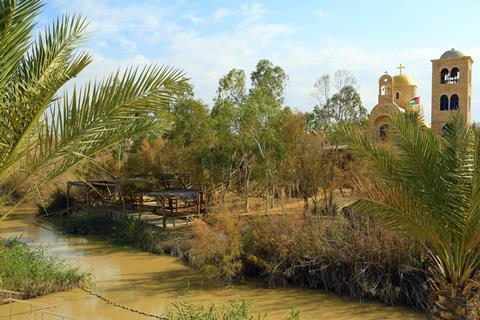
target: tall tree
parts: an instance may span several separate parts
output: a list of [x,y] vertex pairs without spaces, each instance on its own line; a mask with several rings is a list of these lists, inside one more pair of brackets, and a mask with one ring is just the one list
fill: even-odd
[[[283,107],[285,89],[288,78],[284,70],[280,67],[267,60],[260,60],[251,75],[252,86],[247,97],[240,116],[240,121],[242,140],[253,152],[256,159],[257,171],[261,176],[265,188],[266,210],[273,205],[273,201],[276,190],[277,171],[281,161],[284,150],[284,146],[279,138],[279,132],[282,121],[285,115],[285,111]],[[253,169],[252,165],[247,163],[245,168],[250,175]],[[246,199],[248,202],[248,188],[247,186]],[[247,175],[246,184],[250,180]]]
[[232,69],[225,76],[221,78],[218,85],[217,94],[211,114],[215,132],[215,148],[212,148],[210,162],[215,165],[214,169],[215,173],[214,175],[220,178],[222,200],[224,201],[227,192],[230,187],[235,176],[239,176],[239,167],[242,161],[242,146],[239,134],[240,128],[240,111],[244,103],[247,94],[246,85],[246,76],[244,70]]
[[445,127],[443,136],[439,137],[423,125],[420,114],[411,112],[404,113],[396,112],[392,117],[389,139],[391,145],[377,144],[365,133],[352,126],[341,126],[345,141],[355,153],[370,164],[371,175],[357,176],[354,183],[355,194],[349,205],[356,211],[376,216],[392,228],[407,232],[413,237],[424,243],[431,258],[429,269],[430,283],[433,294],[431,309],[433,319],[467,319],[467,300],[473,288],[478,288],[480,261],[480,130],[465,123],[459,114],[455,114]]
[[173,129],[165,136],[169,139],[165,150],[171,154],[164,157],[172,171],[183,174],[188,174],[191,180],[190,182],[205,189],[209,186],[209,182],[211,177],[210,169],[211,165],[208,160],[208,154],[214,140],[214,135],[212,121],[210,114],[210,110],[206,104],[192,96],[188,95],[181,98],[175,101],[171,108],[171,114],[173,118]]
[[[35,25],[35,18],[40,14],[43,3],[39,0],[2,0],[0,5],[0,183],[3,187],[0,202],[21,187],[27,188],[27,196],[31,195],[43,184],[74,168],[79,162],[90,159],[94,155],[130,137],[149,131],[163,131],[168,128],[168,123],[160,116],[165,110],[176,91],[181,91],[182,73],[174,69],[152,66],[141,68],[130,68],[123,72],[114,73],[102,81],[92,81],[79,88],[75,86],[71,91],[59,93],[60,89],[71,79],[77,76],[92,60],[90,54],[76,50],[85,39],[86,21],[78,16],[66,15],[54,22],[40,33],[35,41],[31,42],[31,35]],[[9,186],[4,183],[15,175],[15,182]]]
[[324,147],[326,141],[324,135],[309,132],[305,124],[305,115],[300,112],[287,114],[282,124],[280,136],[286,147],[286,151],[281,163],[279,170],[279,174],[282,184],[286,185],[289,194],[295,193],[295,195],[303,198],[305,211],[309,211],[309,201],[312,196],[315,207],[317,203],[316,197],[319,192],[319,188],[323,187],[329,174],[324,165],[324,158],[327,153]]
[[[335,191],[337,187],[336,180],[345,180],[339,179],[339,173],[346,171],[342,169],[345,165],[347,159],[345,153],[339,149],[338,141],[339,137],[337,130],[339,125],[347,123],[353,123],[356,125],[362,125],[366,123],[367,117],[367,110],[363,105],[359,94],[355,88],[356,81],[350,72],[344,70],[340,70],[334,73],[333,79],[329,74],[323,75],[316,81],[314,95],[317,103],[314,108],[313,113],[306,114],[306,119],[309,130],[326,135],[331,145],[327,147],[331,150],[329,154],[325,154],[323,159],[324,163],[325,172],[323,188],[325,211],[331,211],[335,209],[334,200]],[[336,92],[332,95],[332,90]]]
[[354,87],[349,85],[342,88],[336,93],[326,100],[325,104],[315,106],[313,111],[314,117],[314,126],[316,130],[329,133],[333,133],[337,125],[347,122],[353,122],[359,124],[364,123],[367,118],[367,110],[363,105],[359,94]]

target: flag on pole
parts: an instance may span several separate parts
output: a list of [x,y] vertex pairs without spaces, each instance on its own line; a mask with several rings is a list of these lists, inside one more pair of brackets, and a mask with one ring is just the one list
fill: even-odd
[[416,97],[414,98],[408,102],[408,106],[411,107],[416,107],[420,105],[420,98],[418,97]]

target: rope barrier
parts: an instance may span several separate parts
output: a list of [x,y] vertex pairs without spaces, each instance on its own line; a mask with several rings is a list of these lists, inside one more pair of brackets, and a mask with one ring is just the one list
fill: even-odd
[[135,313],[149,317],[162,320],[168,320],[167,316],[162,315],[158,315],[145,312],[129,307],[113,301],[95,292],[94,291],[84,287],[80,287],[80,290],[81,289],[87,293],[100,299],[116,307]]
[[[158,315],[145,312],[129,307],[113,301],[95,292],[94,291],[82,286],[78,287],[83,290],[83,291],[104,301],[114,306],[115,307],[121,308],[128,311],[142,315],[152,318],[163,320],[168,320],[167,316],[162,315]],[[49,231],[54,232],[54,230],[46,227],[40,224],[37,224],[33,222],[29,222],[32,224],[43,228]]]

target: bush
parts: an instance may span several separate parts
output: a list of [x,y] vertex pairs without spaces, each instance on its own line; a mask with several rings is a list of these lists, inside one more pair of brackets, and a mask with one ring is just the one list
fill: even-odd
[[242,247],[243,246],[241,236],[239,225],[233,215],[227,213],[213,218],[215,220],[210,220],[208,224],[199,221],[195,224],[194,231],[196,236],[190,243],[190,249],[188,253],[188,258],[191,265],[204,271],[209,278],[218,278],[228,282],[239,277],[242,271],[242,264],[241,255],[243,254]]
[[[244,302],[240,303],[236,303],[224,308],[219,309],[212,305],[208,307],[202,306],[196,306],[189,304],[173,304],[173,310],[168,313],[167,318],[170,320],[242,320],[267,319],[266,315],[259,315],[255,316],[250,313],[246,304]],[[287,320],[296,320],[300,319],[300,312],[296,311],[292,311],[289,316],[284,319]]]
[[102,215],[92,214],[76,213],[67,217],[57,218],[53,218],[51,221],[59,225],[61,229],[67,233],[71,234],[80,235],[96,235],[94,236],[108,235],[112,234],[114,229],[115,221],[106,214]]
[[372,219],[350,213],[333,217],[289,215],[253,216],[241,219],[236,219],[230,215],[221,214],[195,229],[195,235],[189,257],[192,264],[226,280],[234,279],[249,275],[265,277],[270,286],[284,285],[290,283],[313,288],[318,288],[361,299],[371,299],[392,305],[407,305],[424,311],[427,306],[427,292],[424,251],[423,246],[402,233],[388,230]]
[[[38,215],[44,215],[50,213],[56,212],[67,209],[67,194],[61,189],[57,188],[50,197],[50,198],[47,204],[38,204]],[[70,206],[74,206],[76,202],[75,198],[70,197],[69,201]]]
[[1,287],[6,290],[17,291],[23,293],[23,298],[29,298],[54,292],[62,291],[83,285],[88,284],[90,280],[89,274],[79,272],[78,268],[72,267],[68,265],[63,261],[55,257],[47,256],[43,250],[35,250],[28,247],[20,238],[0,239],[0,275]]
[[85,213],[77,213],[68,217],[58,218],[51,219],[53,223],[58,224],[63,231],[70,234],[87,235],[92,235],[105,237],[118,244],[128,245],[138,249],[154,253],[170,253],[173,251],[177,252],[178,246],[169,241],[170,237],[169,231],[160,230],[151,227],[139,220],[123,215],[110,216],[107,212],[103,213],[93,213],[89,214]]

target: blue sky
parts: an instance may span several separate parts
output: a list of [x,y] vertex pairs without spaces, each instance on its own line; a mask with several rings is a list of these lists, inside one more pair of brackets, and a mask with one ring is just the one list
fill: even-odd
[[172,65],[182,68],[190,78],[195,87],[196,96],[211,105],[219,78],[233,68],[242,68],[249,74],[259,59],[266,58],[285,69],[290,78],[285,96],[287,104],[302,111],[310,111],[313,106],[312,95],[314,80],[324,73],[332,73],[338,69],[349,69],[356,77],[363,102],[369,110],[375,105],[377,98],[377,79],[386,69],[393,75],[399,71],[395,68],[401,63],[406,66],[405,72],[415,80],[426,112],[426,118],[430,120],[431,59],[436,59],[445,51],[453,47],[474,59],[473,82],[472,113],[474,121],[480,121],[480,92],[476,85],[480,76],[480,44],[477,40],[480,33],[480,1],[375,1],[371,0],[303,1],[179,1],[71,0],[50,0],[41,18],[43,22],[67,12],[81,13],[90,21],[91,38],[86,45],[96,60],[77,81],[82,82],[89,78],[99,77],[126,65],[155,63]]

